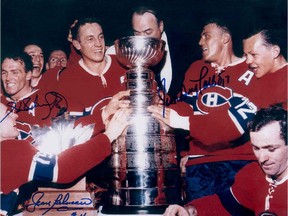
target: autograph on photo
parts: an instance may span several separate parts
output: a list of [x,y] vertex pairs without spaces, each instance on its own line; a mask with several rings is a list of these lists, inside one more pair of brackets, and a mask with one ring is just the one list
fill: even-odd
[[[45,196],[44,192],[39,191],[35,193],[34,193],[32,197],[31,198],[31,203],[26,206],[26,210],[29,212],[35,212],[37,208],[45,211],[41,214],[44,215],[50,211],[51,209],[59,211],[67,211],[80,209],[86,206],[86,207],[92,204],[92,200],[89,198],[82,198],[79,200],[70,200],[70,193],[67,192],[66,194],[59,193],[55,200],[43,201]],[[75,207],[75,206],[79,206],[80,207]]]
[[50,116],[53,109],[58,109],[59,111],[64,108],[67,109],[68,105],[68,103],[64,96],[56,92],[51,91],[53,92],[48,92],[46,93],[44,98],[45,102],[42,104],[38,102],[38,96],[37,94],[33,102],[30,97],[23,99],[23,100],[16,103],[14,102],[10,102],[6,105],[12,109],[0,120],[0,124],[10,113],[18,113],[20,112],[32,110],[37,107],[48,107],[48,111],[47,116],[43,117],[42,120],[46,119]]
[[[172,99],[166,94],[162,94],[159,90],[158,95],[160,99],[163,103],[163,117],[165,117],[164,115],[165,111],[165,107],[178,102],[186,100],[187,96],[194,92],[196,93],[196,98],[199,94],[203,94],[203,90],[204,90],[210,87],[217,86],[225,87],[226,83],[228,84],[230,81],[230,76],[228,75],[222,77],[222,73],[216,74],[212,76],[207,76],[208,72],[209,72],[208,67],[204,66],[203,66],[200,72],[200,75],[198,79],[192,80],[188,80],[191,82],[192,88],[187,88],[187,87],[183,85],[180,94],[176,99]],[[166,88],[165,83],[165,79],[164,77],[161,81],[164,87],[164,89]]]

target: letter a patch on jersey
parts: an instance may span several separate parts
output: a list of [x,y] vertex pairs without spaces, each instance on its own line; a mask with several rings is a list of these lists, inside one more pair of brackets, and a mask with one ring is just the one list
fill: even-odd
[[237,80],[241,82],[242,81],[244,81],[245,85],[248,86],[254,75],[255,74],[251,71],[248,70]]

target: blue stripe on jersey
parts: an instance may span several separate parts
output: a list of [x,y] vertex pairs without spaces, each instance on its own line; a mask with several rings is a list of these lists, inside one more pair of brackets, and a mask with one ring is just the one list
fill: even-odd
[[17,198],[17,193],[14,191],[10,192],[12,193],[6,194],[0,194],[0,199],[1,203],[0,210],[1,215],[10,215],[13,210],[13,206],[15,205]]
[[257,109],[256,105],[255,105],[246,98],[241,95],[234,93],[234,96],[228,100],[231,107],[229,108],[228,113],[230,117],[231,118],[241,134],[243,134],[247,129],[247,123],[254,117],[257,110]]
[[45,153],[38,152],[33,158],[33,159],[30,171],[29,178],[31,180],[38,180],[42,181],[51,182],[54,180],[54,171],[55,167],[57,170],[57,160],[55,155],[43,154]]

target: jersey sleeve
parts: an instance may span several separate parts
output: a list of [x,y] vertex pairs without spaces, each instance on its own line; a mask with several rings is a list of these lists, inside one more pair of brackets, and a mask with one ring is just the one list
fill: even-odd
[[5,194],[9,193],[20,186],[28,181],[28,175],[31,163],[33,156],[38,152],[28,141],[24,140],[8,140],[1,142],[1,191]]
[[[255,171],[259,169],[259,166],[257,162],[248,165],[243,168],[239,171],[235,177],[235,181],[233,185],[232,185],[230,189],[232,194],[237,201],[242,205],[250,209],[254,209],[255,196],[254,195],[257,191],[257,186],[256,188],[257,182],[257,171]],[[261,178],[265,178],[264,174]]]
[[[75,146],[61,153],[58,157],[58,176],[57,183],[70,183],[78,177],[84,174],[84,173],[98,164],[111,154],[111,144],[107,136],[103,134],[98,134],[98,135],[89,140],[83,144]],[[74,159],[77,158],[77,160]]]
[[[103,134],[100,134],[80,145],[75,146],[64,151],[58,155],[53,155],[45,154],[38,152],[33,158],[30,169],[29,174],[28,181],[37,180],[47,182],[66,183],[70,183],[78,177],[82,175],[87,171],[92,168],[106,158],[111,152],[111,145],[107,136]],[[76,157],[79,160],[75,160]]]
[[[242,97],[232,96],[226,104],[221,106],[221,108],[215,108],[202,112],[197,113],[194,109],[194,115],[191,115],[189,119],[190,125],[190,132],[191,136],[205,145],[211,145],[216,144],[220,142],[231,142],[232,145],[235,140],[240,139],[242,135],[244,135],[247,130],[247,125],[248,121],[252,119],[256,112],[257,108],[254,104]],[[244,140],[242,144],[249,140]],[[229,131],[229,133],[226,132]],[[239,145],[239,143],[236,144]]]
[[12,140],[8,142],[1,143],[1,190],[4,194],[8,194],[13,190],[30,181],[36,180],[48,182],[65,183],[70,183],[78,177],[82,175],[87,171],[95,166],[111,154],[111,145],[107,136],[103,134],[99,134],[81,145],[75,146],[64,151],[58,155],[50,155],[39,152],[27,141]]
[[191,65],[186,73],[184,84],[186,96],[183,92],[181,100],[191,106],[193,110],[193,114],[189,117],[190,125],[190,135],[196,140],[203,145],[210,145],[217,144],[221,142],[230,142],[239,139],[247,130],[247,123],[255,115],[257,108],[249,99],[245,97],[245,92],[249,90],[238,83],[236,74],[232,77],[234,70],[238,70],[238,68],[230,69],[227,76],[223,75],[216,75],[214,71],[209,64],[206,64],[202,61],[196,61]]

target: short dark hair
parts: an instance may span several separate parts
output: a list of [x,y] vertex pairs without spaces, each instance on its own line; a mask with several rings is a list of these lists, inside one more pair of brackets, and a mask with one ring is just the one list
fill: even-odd
[[281,138],[285,141],[285,145],[287,145],[287,109],[283,108],[284,104],[283,103],[279,103],[279,104],[272,105],[267,108],[263,108],[258,111],[257,112],[253,119],[253,120],[248,123],[248,130],[251,132],[256,132],[260,130],[263,127],[274,121],[279,122],[280,128],[280,134]]
[[264,45],[267,46],[267,47],[276,45],[280,47],[280,54],[287,58],[287,39],[286,41],[287,32],[282,29],[273,28],[268,26],[262,26],[254,28],[245,34],[243,36],[243,40],[245,40],[255,35],[260,33],[264,41]]
[[28,73],[28,72],[33,70],[33,65],[32,61],[31,56],[30,56],[26,53],[22,51],[15,51],[13,52],[4,54],[2,57],[1,64],[2,64],[5,59],[11,59],[15,61],[19,61],[23,63],[24,65],[25,72]]
[[87,17],[83,18],[79,18],[77,22],[73,28],[71,28],[72,39],[75,40],[80,39],[78,38],[79,36],[79,30],[81,26],[83,26],[88,23],[96,23],[100,25],[102,27],[101,21],[99,19],[92,17]]
[[146,6],[146,5],[144,6],[138,6],[133,9],[132,15],[134,14],[143,15],[145,13],[150,13],[154,15],[157,21],[158,25],[159,25],[162,20],[163,22],[163,20],[160,14],[155,7],[150,6]]
[[228,35],[232,36],[230,29],[230,26],[223,20],[219,18],[213,18],[209,19],[209,20],[205,22],[204,26],[208,25],[209,24],[214,24],[219,28],[221,28],[224,32],[230,34]]

